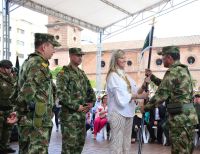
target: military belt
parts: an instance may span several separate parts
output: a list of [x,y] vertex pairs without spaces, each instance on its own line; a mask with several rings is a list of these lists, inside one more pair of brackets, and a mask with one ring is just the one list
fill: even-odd
[[9,106],[0,106],[0,111],[4,111],[11,110],[13,108]]
[[179,103],[169,103],[171,104],[167,104],[167,111],[171,114],[179,114],[183,112],[184,110],[189,109],[194,107],[193,103],[187,103],[183,104]]

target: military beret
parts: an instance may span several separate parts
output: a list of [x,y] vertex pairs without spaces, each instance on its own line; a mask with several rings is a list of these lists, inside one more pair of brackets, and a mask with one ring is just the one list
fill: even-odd
[[54,47],[58,47],[62,45],[61,44],[55,40],[54,36],[50,34],[44,33],[35,33],[35,44],[39,42],[43,43],[47,42],[51,43]]
[[71,54],[84,55],[84,53],[81,48],[69,48],[69,53]]
[[180,54],[180,52],[178,48],[179,47],[173,46],[165,46],[167,47],[163,47],[162,50],[163,51],[158,52],[158,55],[165,55],[173,53],[177,53]]
[[12,66],[13,66],[11,61],[7,60],[1,60],[0,63],[0,67],[7,68],[12,68]]

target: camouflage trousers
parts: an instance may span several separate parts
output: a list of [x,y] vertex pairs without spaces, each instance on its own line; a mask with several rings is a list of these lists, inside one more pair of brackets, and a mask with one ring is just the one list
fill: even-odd
[[173,154],[192,154],[193,150],[194,150],[194,146],[193,141],[194,131],[195,127],[193,126],[188,126],[186,127],[174,127],[170,128],[170,134],[172,147],[171,152]]
[[67,117],[71,120],[70,121],[62,123],[61,122],[62,139],[62,154],[81,154],[85,141],[85,137],[86,133],[85,128],[85,120],[81,119],[82,120],[77,119],[74,115],[74,117],[72,116],[71,118]]
[[19,126],[19,154],[48,154],[48,147],[50,139],[52,129],[51,127],[47,127],[38,129],[34,129],[33,127],[29,126]]
[[6,113],[4,110],[4,112],[0,111],[1,112],[3,113],[0,115],[0,150],[4,150],[9,147],[9,145],[10,137],[13,126],[8,124],[7,123],[7,115],[11,112]]

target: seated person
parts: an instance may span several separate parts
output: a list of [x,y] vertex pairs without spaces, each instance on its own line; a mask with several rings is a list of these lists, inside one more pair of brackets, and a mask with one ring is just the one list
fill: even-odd
[[102,98],[102,102],[100,106],[97,108],[95,116],[94,125],[94,139],[96,139],[97,134],[107,123],[107,109],[108,111],[107,104],[107,95],[104,95]]
[[[165,118],[166,108],[165,106],[161,104],[162,105],[160,105],[156,108],[155,109],[150,111],[150,117],[149,124],[147,126],[148,130],[150,134],[150,141],[148,142],[152,143],[155,142],[156,138],[158,140],[156,141],[160,144],[162,144],[162,136],[163,130],[162,125],[163,121]],[[154,126],[157,126],[157,133],[155,136],[154,129],[152,127]]]
[[91,115],[90,111],[86,113],[86,132],[90,129],[92,128],[91,123]]
[[137,108],[136,106],[135,115],[133,118],[132,132],[131,137],[131,143],[135,143],[137,136],[137,132],[138,128],[142,125],[141,124],[142,115],[138,106]]
[[[194,96],[194,104],[198,117],[199,123],[200,121],[200,92],[196,92]],[[196,128],[199,129],[198,134],[200,137],[200,124],[198,124]]]
[[101,105],[101,96],[99,95],[98,94],[97,99],[94,105],[91,110],[92,115],[91,116],[91,128],[93,131],[95,117],[96,112],[97,108]]

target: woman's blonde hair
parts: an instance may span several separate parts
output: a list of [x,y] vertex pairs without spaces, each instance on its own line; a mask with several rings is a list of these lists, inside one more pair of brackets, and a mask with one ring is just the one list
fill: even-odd
[[110,61],[109,66],[108,72],[106,76],[106,81],[108,77],[111,72],[116,72],[117,68],[117,60],[125,55],[125,52],[122,50],[121,49],[113,51]]

